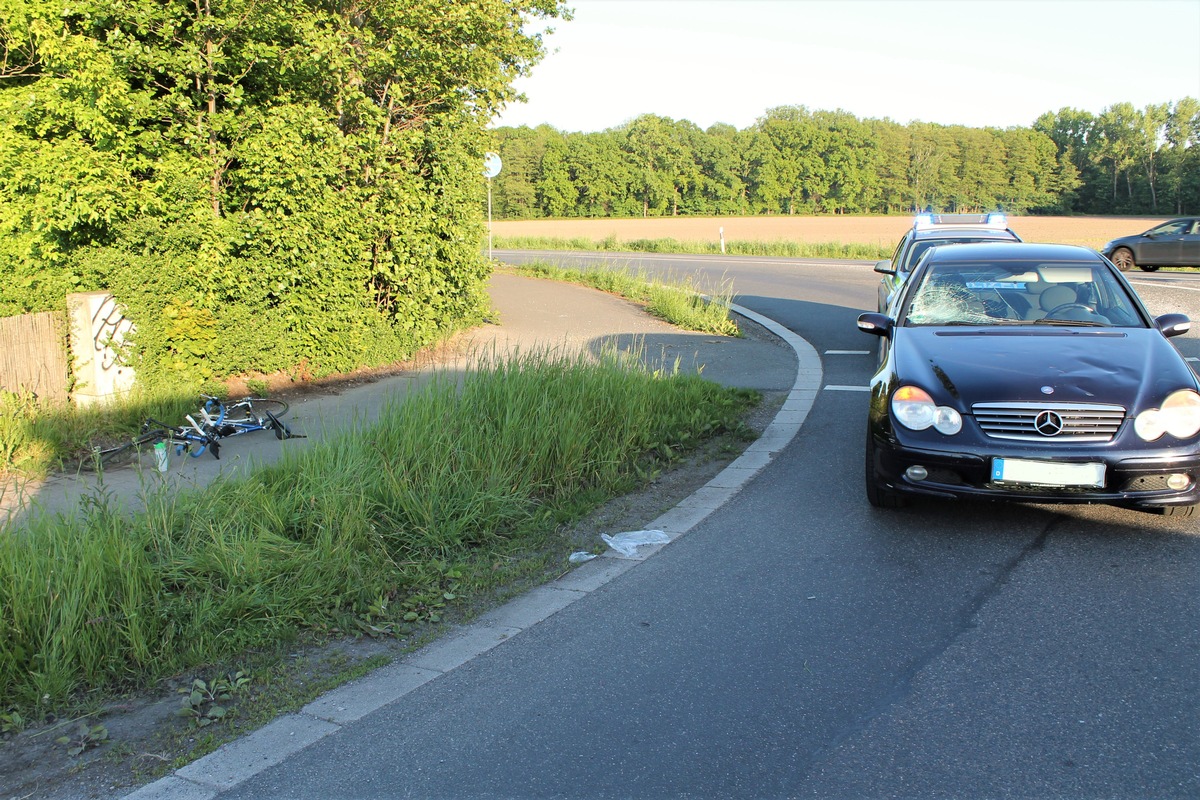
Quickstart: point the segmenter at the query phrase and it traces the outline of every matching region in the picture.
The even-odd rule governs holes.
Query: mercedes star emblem
[[[1038,433],[1048,437],[1057,435],[1064,429],[1064,423],[1062,417],[1056,412],[1047,410],[1039,413],[1035,419],[1034,426]]]

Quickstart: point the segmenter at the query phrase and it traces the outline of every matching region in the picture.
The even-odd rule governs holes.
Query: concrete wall
[[[134,382],[134,370],[122,361],[122,343],[133,327],[112,295],[106,292],[89,292],[67,295],[70,347],[74,385],[71,395],[77,406],[84,407],[110,401],[130,391]]]

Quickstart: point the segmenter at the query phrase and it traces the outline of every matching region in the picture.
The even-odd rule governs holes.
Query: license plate
[[[994,458],[992,464],[992,479],[997,482],[1027,484],[1054,487],[1079,487],[1100,488],[1104,487],[1105,467],[1104,463],[1063,463],[1000,458]]]

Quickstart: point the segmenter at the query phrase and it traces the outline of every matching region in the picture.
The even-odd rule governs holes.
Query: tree
[[[1043,133],[1028,128],[1010,128],[1000,134],[1007,154],[1006,167],[1008,178],[1006,190],[1001,196],[1001,204],[1004,209],[1017,213],[1027,213],[1030,209],[1043,208],[1053,203],[1063,186],[1063,177],[1059,169],[1057,149],[1051,139]]]
[[[631,166],[631,188],[641,203],[643,216],[649,216],[652,210],[655,214],[677,213],[680,193],[695,177],[695,165],[685,137],[673,119],[647,114],[638,117],[624,128],[625,136],[624,150]]]
[[[567,158],[568,151],[566,142],[560,136],[547,140],[537,173],[536,190],[539,207],[547,217],[563,217],[575,214],[578,200],[576,189],[571,179]]]
[[[1141,114],[1129,103],[1118,103],[1103,110],[1097,121],[1095,147],[1092,152],[1097,163],[1106,167],[1111,179],[1110,211],[1124,210],[1133,211],[1133,185],[1130,170],[1136,163],[1139,146],[1136,133],[1142,126]],[[1127,195],[1123,203],[1118,204],[1118,182],[1123,175],[1125,179]]]
[[[1002,140],[993,129],[952,128],[958,153],[954,186],[950,195],[956,211],[985,211],[997,208],[1000,204],[1000,199],[1007,194],[1007,171],[1012,168],[1006,164],[1007,154]]]
[[[865,210],[875,204],[878,191],[878,175],[879,167],[877,145],[871,134],[870,128],[848,112],[839,110],[834,112],[816,112],[813,116],[818,127],[828,132],[827,143],[822,156],[828,181],[827,198],[820,210],[838,212],[856,212]]]
[[[746,213],[745,184],[740,176],[741,164],[736,142],[736,130],[730,126],[714,127],[702,135],[696,135],[692,149],[697,163],[699,179],[684,201],[684,208],[689,214],[733,214]]]
[[[890,213],[901,210],[912,210],[913,199],[908,180],[910,157],[911,134],[905,127],[890,120],[868,120],[868,134],[876,149],[877,158],[875,172],[875,178],[878,188],[878,203],[867,205],[867,209]]]
[[[570,141],[570,155],[572,166],[572,178],[578,190],[581,207],[579,215],[593,217],[631,215],[635,213],[637,204],[630,192],[631,173],[622,148],[622,136],[611,131],[573,136]]]
[[[1165,177],[1164,184],[1172,201],[1176,214],[1184,214],[1186,208],[1194,210],[1200,207],[1200,102],[1195,98],[1185,97],[1175,103],[1168,114],[1165,129],[1166,146],[1163,155]]]
[[[743,181],[748,188],[749,204],[753,214],[770,214],[779,213],[785,193],[779,175],[780,154],[770,137],[761,131],[753,128],[747,132],[743,154]]]
[[[1150,195],[1150,205],[1152,213],[1158,213],[1158,190],[1159,152],[1164,140],[1168,118],[1169,108],[1167,104],[1151,104],[1144,109],[1138,120],[1140,124],[1134,132],[1137,148],[1137,159],[1143,169]]]
[[[484,127],[500,107],[517,97],[511,83],[544,53],[541,36],[524,31],[530,21],[568,15],[555,0],[465,0],[451,4],[426,0],[43,0],[35,4],[0,0],[0,23],[7,60],[0,62],[0,306],[0,313],[55,307],[67,287],[117,290],[136,322],[144,376],[157,370],[188,381],[244,369],[279,370],[306,359],[317,373],[401,358],[447,329],[480,316],[487,268],[475,233],[482,229],[480,159],[489,139]],[[219,329],[222,349],[204,349]]]
[[[941,209],[954,190],[955,176],[955,167],[958,157],[957,146],[947,128],[934,124],[916,122],[909,127],[912,137],[909,152],[908,176],[913,208],[920,210],[926,208]]]

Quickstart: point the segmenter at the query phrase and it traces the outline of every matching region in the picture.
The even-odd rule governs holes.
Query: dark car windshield
[[[1042,263],[1034,261],[1006,261],[999,263],[948,260],[930,263],[917,285],[910,287],[901,324],[912,325],[1050,324],[1131,327],[1146,327],[1134,300],[1104,264],[1097,262]]]

